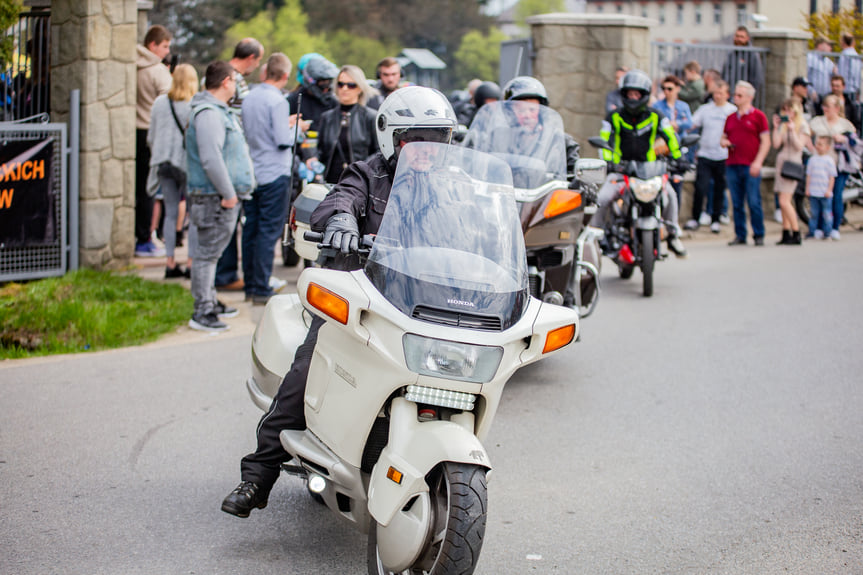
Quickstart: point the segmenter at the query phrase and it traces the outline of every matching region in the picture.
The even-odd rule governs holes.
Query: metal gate
[[[0,123],[0,226],[0,282],[63,275],[67,268],[67,254],[70,248],[68,240],[67,216],[67,125],[58,123],[36,124]]]

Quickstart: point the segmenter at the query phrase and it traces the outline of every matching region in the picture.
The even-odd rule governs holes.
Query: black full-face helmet
[[[546,90],[543,84],[535,78],[528,76],[519,76],[509,81],[503,88],[503,99],[508,101],[511,100],[536,99],[544,106],[548,106],[548,98]]]
[[[644,72],[640,70],[631,70],[625,74],[621,81],[620,93],[622,98],[624,108],[631,112],[636,112],[644,109],[647,105],[649,101],[651,89],[651,81],[648,75]],[[636,90],[641,94],[640,98],[636,100],[627,98],[627,92],[631,90]]]

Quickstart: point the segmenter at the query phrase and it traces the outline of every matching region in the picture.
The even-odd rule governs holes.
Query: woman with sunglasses
[[[329,183],[337,183],[346,166],[356,161],[365,160],[377,151],[377,143],[375,135],[375,111],[365,106],[373,91],[366,81],[364,73],[358,66],[346,65],[341,67],[335,85],[339,106],[325,112],[321,116],[318,132],[318,157],[307,160],[307,165],[311,166],[316,159],[324,165],[324,180]]]
[[[669,120],[678,138],[692,127],[692,114],[689,105],[678,98],[683,82],[677,76],[669,75],[660,83],[664,98],[655,102],[654,107],[665,115]],[[679,206],[681,201],[682,179],[674,178],[671,184],[677,196]],[[691,222],[687,222],[687,229],[692,229]]]

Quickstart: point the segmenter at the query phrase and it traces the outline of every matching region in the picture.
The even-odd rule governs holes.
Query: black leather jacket
[[[375,126],[376,115],[374,111],[364,106],[357,104],[352,109],[349,116],[350,128],[349,146],[342,151],[347,164],[351,164],[356,161],[365,160],[377,152],[378,148],[376,137]],[[318,145],[317,150],[318,158],[325,166],[324,175],[330,172],[330,164],[338,154],[334,153],[338,145],[341,128],[342,114],[340,105],[321,114],[318,135]]]

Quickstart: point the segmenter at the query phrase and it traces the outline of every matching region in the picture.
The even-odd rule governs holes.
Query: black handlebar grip
[[[306,231],[303,235],[304,241],[319,243],[323,241],[323,233],[310,231]]]

